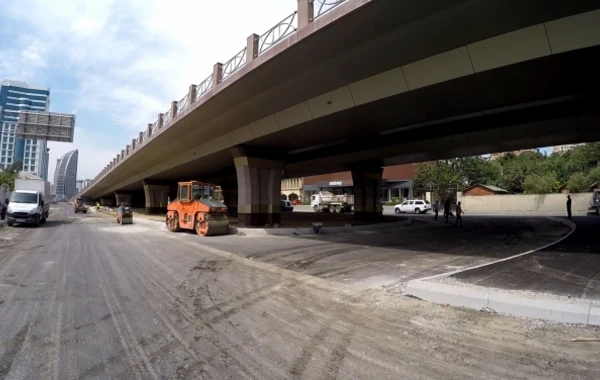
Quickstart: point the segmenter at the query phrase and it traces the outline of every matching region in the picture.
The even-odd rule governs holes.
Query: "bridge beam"
[[[238,188],[238,202],[237,206],[238,216],[238,227],[256,227],[281,223],[281,206],[280,201],[283,161],[265,157],[263,153],[258,155],[258,151],[252,152],[247,148],[235,147],[232,152],[236,169]]]
[[[143,184],[145,196],[145,206],[147,214],[162,214],[166,213],[167,209],[168,200],[169,196],[170,186],[162,184],[158,184],[152,183],[148,180],[144,180]]]
[[[383,169],[378,163],[356,165],[350,168],[353,181],[354,205],[354,216],[356,220],[373,220],[378,218],[378,212],[377,205],[380,197],[380,193]]]

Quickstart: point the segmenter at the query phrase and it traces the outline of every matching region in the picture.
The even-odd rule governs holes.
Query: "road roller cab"
[[[227,207],[221,200],[220,190],[216,185],[196,181],[180,182],[178,185],[178,194],[176,199],[167,205],[166,227],[172,232],[176,232],[182,229],[195,230],[198,234],[203,236],[222,235],[228,234],[229,230],[229,223],[227,217]]]
[[[117,219],[116,217],[117,223],[118,223],[122,225],[125,224],[132,224],[133,222],[133,215],[131,207],[127,205],[123,204],[117,209]]]

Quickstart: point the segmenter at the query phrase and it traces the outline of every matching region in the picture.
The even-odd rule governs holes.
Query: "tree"
[[[530,194],[545,194],[552,193],[556,191],[559,185],[559,183],[556,177],[553,173],[547,173],[542,175],[538,174],[531,174],[525,177],[523,184],[523,188],[525,193]]]
[[[569,164],[568,160],[571,155],[565,154],[560,154],[554,153],[543,160],[539,169],[539,174],[546,173],[554,173],[561,184],[567,182],[571,173],[568,168]]]
[[[580,172],[585,173],[598,166],[600,159],[600,143],[590,143],[577,147],[567,154],[568,166],[568,170],[572,173]]]
[[[571,175],[568,181],[567,186],[569,192],[576,193],[585,192],[589,186],[590,182],[588,176],[583,173],[578,172]]]
[[[501,179],[501,166],[497,163],[492,162],[485,160],[480,157],[463,157],[455,160],[458,172],[465,187],[471,186],[476,184],[493,185],[500,185]]]
[[[415,178],[413,186],[416,194],[423,194],[428,191],[436,192],[441,197],[454,196],[457,190],[461,188],[461,176],[457,166],[454,160],[448,160],[444,161],[438,161],[434,163],[424,163],[417,166],[417,174]]]
[[[13,190],[14,188],[15,179],[18,178],[19,172],[22,167],[21,161],[17,160],[3,171],[0,172],[0,185],[6,183],[9,187],[10,190]]]
[[[599,182],[600,182],[600,166],[596,166],[596,167],[592,169],[589,173],[589,177],[588,178],[590,182],[590,186],[592,183]]]

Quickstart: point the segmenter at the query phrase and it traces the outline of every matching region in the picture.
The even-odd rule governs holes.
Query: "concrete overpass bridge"
[[[392,0],[327,0],[331,9],[324,13],[319,0],[298,0],[298,10],[266,33],[249,35],[245,48],[225,64],[215,63],[212,74],[199,84],[190,86],[186,95],[173,104],[121,151],[80,195],[87,198],[131,199],[145,204],[149,212],[162,212],[175,181],[185,179],[211,180],[223,186],[227,204],[239,214],[240,225],[263,225],[271,212],[271,220],[278,221],[281,179],[346,170],[353,171],[356,217],[373,214],[382,166],[541,146],[600,140],[598,101],[600,50],[600,4],[596,1],[561,2],[504,0],[498,1],[430,0],[417,2]]]

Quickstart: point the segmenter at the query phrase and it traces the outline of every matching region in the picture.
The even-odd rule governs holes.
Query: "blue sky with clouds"
[[[297,0],[262,0],[258,2],[243,0],[96,0],[92,1],[70,0],[0,0],[0,78],[25,81],[33,85],[48,86],[51,90],[50,110],[54,112],[77,113],[74,143],[50,143],[50,178],[52,178],[57,157],[73,149],[79,148],[78,178],[92,178],[133,138],[150,123],[154,122],[158,113],[166,111],[171,101],[180,99],[185,95],[190,84],[197,84],[210,74],[215,63],[227,61],[246,45],[246,38],[253,33],[261,34],[293,12],[297,6]]]
[[[0,21],[0,79],[18,80],[51,88],[51,111],[77,114],[74,144],[51,143],[49,178],[53,178],[56,159],[72,149],[79,148],[78,178],[92,178],[148,124],[154,122],[158,113],[166,111],[171,101],[180,99],[185,95],[190,84],[198,84],[211,73],[214,63],[226,61],[245,46],[247,37],[253,33],[261,34],[292,13],[297,8],[297,0],[194,0],[1,0]]]

